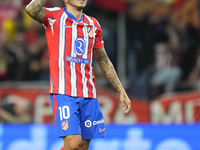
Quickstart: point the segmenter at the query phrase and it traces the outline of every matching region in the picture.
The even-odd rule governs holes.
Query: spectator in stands
[[[7,46],[6,48],[7,44],[6,44],[8,40],[8,39],[5,33],[1,30],[0,31],[0,81],[3,81],[7,79],[8,69],[7,65],[6,52]]]
[[[170,41],[169,43],[168,35],[164,34],[162,34],[159,38],[160,41],[157,42],[154,47],[155,60],[154,64],[154,68],[155,70],[152,76],[151,81],[151,87],[155,90],[156,88],[157,92],[153,93],[156,94],[151,96],[156,96],[162,93],[169,93],[175,91],[176,87],[181,76],[181,68],[175,63],[176,61],[172,50],[170,46]]]
[[[199,45],[199,40],[198,30],[190,24],[186,22],[182,19],[180,18],[178,18],[172,22],[176,32],[177,32],[179,40],[181,52],[179,54],[180,56],[176,59],[179,61],[178,63],[182,71],[182,73],[180,85],[177,90],[189,90],[190,88],[185,84],[187,81],[192,72],[192,69],[195,67],[197,60]]]
[[[18,81],[24,80],[23,79],[25,75],[25,66],[26,56],[25,52],[27,51],[26,39],[25,34],[25,29],[22,27],[20,27],[16,29],[16,37],[13,43],[9,45],[9,48],[15,56],[16,60],[15,65],[14,64],[12,69],[13,71],[13,80]]]
[[[6,33],[10,43],[11,42],[14,40],[15,36],[15,32],[16,20],[20,17],[21,11],[20,9],[15,6],[12,0],[5,0],[7,1],[3,1],[0,6],[0,28]],[[18,4],[21,1],[19,0]],[[16,1],[17,0],[13,1],[16,2]]]
[[[7,35],[1,29],[0,31],[0,81],[4,81],[15,80],[18,74],[18,67],[19,63],[17,57],[16,52],[11,49],[8,41],[9,41]]]
[[[43,27],[38,23],[39,22],[33,21],[31,26],[29,28],[26,33],[26,41],[27,45],[26,58],[26,69],[24,80],[27,81],[31,80],[33,81],[44,80],[48,81],[49,77],[48,54],[45,36],[43,29]]]
[[[200,54],[199,54],[197,59],[196,62],[195,66],[193,67],[191,72],[189,76],[188,77],[188,78],[185,83],[184,86],[188,88],[186,89],[195,89],[199,90],[200,88]]]
[[[145,100],[148,100],[147,93],[148,95],[148,82],[149,78],[147,69],[148,65],[151,61],[152,52],[150,42],[152,38],[153,40],[153,36],[151,33],[151,38],[149,38],[150,26],[148,20],[148,16],[142,8],[134,9],[136,8],[130,8],[127,12],[126,24],[127,46],[127,74],[129,81],[129,94],[137,98]]]
[[[44,43],[46,43],[45,38],[44,36],[38,36],[37,39],[30,43],[28,47],[27,56],[28,60],[27,58],[26,73],[25,80],[35,80],[33,81],[40,80],[47,80],[49,79],[48,70],[48,56],[46,44],[44,46]]]

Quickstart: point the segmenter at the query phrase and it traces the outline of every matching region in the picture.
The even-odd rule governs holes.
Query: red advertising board
[[[127,115],[124,115],[123,112],[121,105],[119,101],[119,97],[116,92],[112,92],[108,90],[99,89],[98,92],[98,99],[102,108],[102,110],[104,114],[104,118],[105,122],[110,123],[114,122],[119,123],[128,123],[145,122],[149,122],[149,118],[150,119],[148,114],[149,110],[148,104],[146,103],[135,100],[132,100],[132,108],[133,108],[131,113]],[[15,99],[19,98],[27,100],[30,103],[31,107],[31,112],[33,119],[34,122],[41,123],[45,123],[52,122],[52,118],[53,116],[50,103],[48,89],[31,89],[6,88],[4,89],[0,89],[0,101],[4,96],[5,98],[6,95],[7,99],[15,97]]]
[[[180,93],[168,95],[165,95],[161,97],[158,98],[152,102],[150,106],[151,122],[158,123],[196,123],[200,121],[200,92],[198,91],[192,91],[194,92]]]
[[[167,123],[165,124],[174,123],[178,124],[183,123],[195,123],[199,122],[200,118],[200,92],[195,92],[181,93],[162,96],[154,100],[153,102],[149,103],[145,101],[135,99],[131,97],[130,98],[132,102],[132,108],[131,112],[127,115],[124,114],[119,99],[119,95],[115,92],[105,89],[98,89],[98,99],[102,109],[104,115],[104,119],[106,123],[132,124],[139,123]],[[30,105],[30,111],[32,118],[33,122],[40,123],[47,123],[54,122],[54,120],[50,102],[49,97],[48,89],[40,88],[35,89],[25,88],[0,88],[0,101],[6,97],[6,100],[15,100],[22,99],[28,101]]]

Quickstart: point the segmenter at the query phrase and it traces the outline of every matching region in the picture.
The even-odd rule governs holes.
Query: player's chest
[[[60,19],[60,22],[56,22],[53,28],[57,34],[58,34],[60,38],[66,38],[70,40],[71,40],[79,38],[83,38],[85,40],[95,40],[97,31],[97,29],[94,25],[86,23],[78,22],[70,20],[69,21],[67,20],[61,21]]]

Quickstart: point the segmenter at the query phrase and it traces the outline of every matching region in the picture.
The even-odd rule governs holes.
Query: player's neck
[[[79,11],[79,9],[72,6],[66,6],[66,11],[70,12],[77,20],[81,19],[82,15],[83,9],[80,9]]]

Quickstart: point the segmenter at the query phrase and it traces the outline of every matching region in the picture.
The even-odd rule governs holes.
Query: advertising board
[[[113,125],[106,125],[106,139],[96,139],[92,140],[90,146],[89,150],[151,150],[199,150],[200,146],[200,125],[117,125],[111,124]],[[35,125],[31,124],[27,125],[18,125],[0,125],[0,150],[58,150],[63,144],[63,140],[58,138],[56,128],[56,126],[52,125]]]

